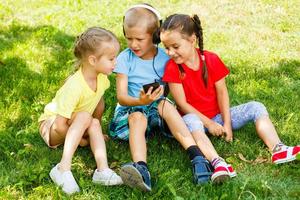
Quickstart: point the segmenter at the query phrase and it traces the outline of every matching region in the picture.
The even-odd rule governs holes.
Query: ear
[[[193,45],[196,45],[197,39],[196,34],[195,36],[194,32],[190,38],[190,42],[191,41]]]
[[[96,57],[93,55],[89,55],[88,57],[88,61],[90,65],[95,65],[96,61]]]

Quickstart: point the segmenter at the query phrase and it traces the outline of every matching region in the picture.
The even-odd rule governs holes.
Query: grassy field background
[[[39,135],[37,120],[45,105],[54,97],[55,93],[73,69],[73,43],[76,36],[90,26],[102,26],[114,32],[120,40],[123,50],[126,46],[122,33],[122,16],[128,7],[141,1],[75,0],[37,0],[33,1],[23,0],[0,0],[0,167],[0,199],[68,199],[52,182],[48,174],[53,165],[59,161],[62,154],[62,147],[55,150],[48,149]],[[300,11],[300,0],[237,0],[185,1],[171,0],[165,1],[153,0],[148,2],[158,9],[164,17],[174,13],[199,14],[203,24],[205,49],[215,51],[232,71],[227,80],[232,106],[252,100],[260,101],[265,104],[282,140],[289,145],[300,144]],[[73,160],[72,170],[81,188],[81,192],[70,198],[77,199],[300,199],[300,171],[299,162],[276,166],[270,163],[270,154],[261,140],[256,136],[254,126],[250,124],[235,133],[235,141],[231,144],[216,138],[211,138],[218,152],[232,164],[238,173],[236,178],[220,186],[210,185],[198,186],[193,184],[191,165],[186,153],[176,141],[155,135],[148,143],[148,163],[152,177],[153,191],[148,194],[125,186],[109,187],[94,185],[90,180],[96,165],[89,148],[79,148]],[[118,171],[121,165],[130,161],[129,144],[110,140],[107,144],[108,157],[111,167]],[[113,74],[110,78],[112,84],[106,95],[106,109],[103,122],[105,132],[116,105],[115,78]]]

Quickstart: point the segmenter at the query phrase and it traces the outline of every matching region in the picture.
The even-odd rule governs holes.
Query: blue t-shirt
[[[128,75],[128,95],[138,98],[143,85],[154,82],[157,79],[161,79],[164,73],[166,63],[169,59],[168,55],[165,52],[162,48],[158,48],[158,52],[154,59],[154,65],[155,71],[153,68],[153,59],[148,60],[144,60],[135,55],[128,47],[118,55],[116,69],[115,67],[114,72]],[[157,75],[155,72],[156,69]]]

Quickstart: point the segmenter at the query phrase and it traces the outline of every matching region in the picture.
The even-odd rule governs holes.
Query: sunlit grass
[[[0,0],[0,132],[0,199],[65,199],[66,195],[52,183],[48,175],[49,171],[61,159],[62,149],[52,150],[46,147],[38,132],[37,120],[44,107],[53,97],[58,89],[73,70],[73,43],[76,36],[90,26],[101,26],[115,32],[121,43],[123,50],[126,46],[121,27],[124,12],[129,6],[141,1],[98,1],[67,0],[57,1],[44,0],[30,1],[22,0],[16,1]],[[147,1],[155,6],[164,17],[176,12],[199,15],[203,25],[205,49],[216,52],[229,68],[231,72],[227,80],[232,106],[254,100],[260,101],[265,104],[282,140],[291,145],[299,144],[300,122],[300,36],[300,2],[295,0],[287,1],[262,0],[250,1],[243,0],[223,1],[216,0],[208,1],[183,1],[175,0],[161,1]],[[148,141],[148,163],[152,177],[153,191],[148,194],[125,186],[113,187],[106,187],[93,184],[90,180],[96,164],[89,148],[79,148],[74,158],[72,171],[81,188],[81,192],[71,198],[78,199],[249,199],[297,199],[300,195],[300,173],[299,162],[279,166],[271,165],[270,154],[261,140],[256,136],[254,126],[250,124],[235,133],[235,140],[229,144],[217,138],[211,138],[218,152],[236,169],[238,177],[220,186],[211,185],[197,186],[193,184],[191,165],[186,153],[176,141],[158,135]],[[131,160],[128,143],[124,142],[108,141],[107,146],[109,165],[118,171],[121,165]],[[106,101],[106,109],[103,119],[103,126],[105,131],[114,111],[116,103],[115,86],[115,75],[110,75],[111,86],[105,95]],[[254,161],[259,158],[267,161],[260,164]]]

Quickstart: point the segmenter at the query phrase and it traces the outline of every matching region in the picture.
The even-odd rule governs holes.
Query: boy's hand
[[[164,91],[163,86],[158,87],[156,90],[155,89],[152,93],[153,87],[150,87],[147,92],[146,94],[143,89],[140,92],[140,101],[142,105],[147,105],[158,99],[158,98],[162,96]]]
[[[223,126],[211,120],[207,127],[209,132],[210,133],[215,136],[222,136],[225,132],[226,131]]]

